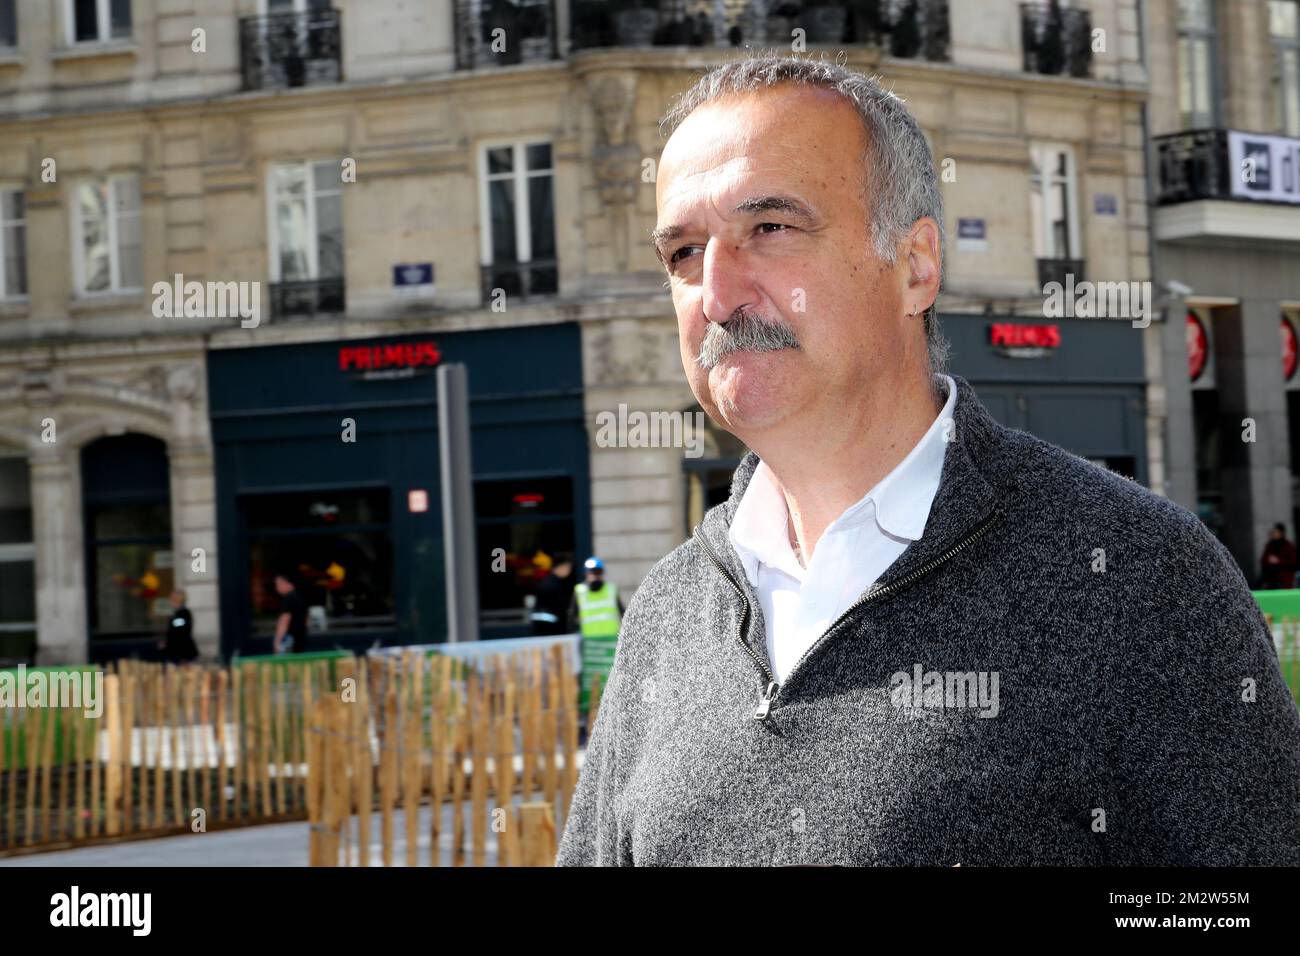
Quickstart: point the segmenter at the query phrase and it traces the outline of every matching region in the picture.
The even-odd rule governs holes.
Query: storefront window
[[[140,635],[157,630],[160,619],[167,614],[167,599],[173,584],[169,505],[163,502],[143,504],[92,505],[87,512],[95,588],[95,618],[93,628],[97,636]]]
[[[536,585],[549,572],[557,555],[570,554],[579,565],[586,555],[573,555],[575,544],[572,478],[552,477],[477,481],[474,490],[479,561],[478,580],[482,626],[517,627],[516,633],[526,633],[529,619],[524,598],[535,593]]]
[[[282,603],[273,585],[276,574],[287,574],[309,608],[309,627],[314,630],[390,628],[394,627],[393,554],[389,492],[384,488],[249,496],[241,500],[249,541],[250,592],[254,633],[261,635],[272,634]]]
[[[84,447],[81,456],[89,619],[92,639],[152,638],[162,631],[169,613],[168,596],[173,587],[173,567],[167,450],[164,442],[150,436],[131,434],[100,439]]]
[[[0,664],[30,661],[34,658],[36,633],[34,551],[29,472],[26,460],[15,452],[7,453],[0,448]]]

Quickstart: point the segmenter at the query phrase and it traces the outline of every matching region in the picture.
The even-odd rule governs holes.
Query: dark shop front
[[[1147,481],[1145,383],[1142,346],[1143,331],[1122,320],[1064,318],[1047,320],[990,316],[941,315],[942,329],[952,344],[950,370],[968,380],[992,416],[1001,423],[1027,432],[1146,485]]]
[[[573,324],[555,325],[210,351],[207,360],[216,469],[222,655],[267,653],[281,604],[273,579],[287,571],[307,605],[311,649],[362,649],[375,645],[441,642],[447,635],[435,368],[442,363],[463,363],[468,371],[475,520],[482,638],[527,634],[524,598],[556,552],[590,550],[590,514],[587,437],[584,425],[579,328]]]

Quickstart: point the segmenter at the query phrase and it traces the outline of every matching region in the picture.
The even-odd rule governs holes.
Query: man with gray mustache
[[[656,183],[658,222],[651,238],[668,276],[686,379],[706,413],[751,448],[736,471],[729,500],[709,510],[691,537],[652,567],[631,601],[558,853],[558,865],[971,865],[1300,864],[1300,715],[1281,674],[1269,630],[1232,558],[1195,516],[1134,483],[992,419],[965,380],[947,374],[936,309],[943,267],[942,197],[930,147],[902,101],[875,81],[831,62],[789,57],[743,57],[705,74],[673,107]],[[970,707],[942,676],[998,675],[997,711]],[[910,693],[891,693],[891,674],[919,675]]]
[[[773,351],[784,348],[798,348],[798,339],[792,328],[783,323],[763,320],[744,312],[739,312],[725,323],[710,325],[701,343],[697,363],[705,370],[711,369],[733,352],[746,350],[757,352]]]

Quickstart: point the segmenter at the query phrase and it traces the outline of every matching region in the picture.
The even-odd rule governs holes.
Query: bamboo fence
[[[311,865],[487,865],[490,849],[497,865],[551,866],[578,775],[577,678],[561,645],[486,658],[473,667],[447,657],[410,654],[342,663],[338,692],[314,700],[309,717],[309,775],[307,792]],[[599,681],[593,687],[592,716],[599,704]],[[372,833],[372,821],[378,817],[378,833]]]
[[[293,663],[290,659],[229,667],[179,666],[121,660],[103,674],[101,716],[87,717],[83,709],[58,707],[0,708],[0,853],[146,835],[204,831],[229,826],[304,818],[306,811],[306,761],[305,705],[330,685],[329,661]]]
[[[327,863],[328,833],[342,840],[346,864],[353,822],[359,851],[371,845],[369,805],[380,814],[381,861],[393,863],[395,817],[402,812],[407,865],[417,861],[419,806],[452,802],[457,833],[467,812],[472,830],[470,855],[458,844],[452,862],[484,864],[487,828],[499,830],[503,861],[519,863],[546,855],[544,817],[557,833],[577,781],[577,682],[560,644],[468,665],[447,656],[417,654],[301,661],[292,657],[220,667],[119,661],[103,672],[101,716],[88,718],[80,707],[0,707],[0,856],[147,836],[190,833],[278,821],[310,819],[312,862]],[[524,848],[517,834],[524,828],[542,835],[542,850]],[[500,794],[518,793],[521,806],[503,805]]]

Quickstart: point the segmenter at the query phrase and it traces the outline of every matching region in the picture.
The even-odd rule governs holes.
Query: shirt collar
[[[882,530],[898,539],[917,540],[922,536],[940,481],[945,453],[953,418],[957,388],[952,377],[944,375],[948,398],[934,422],[905,458],[860,500],[849,507],[827,528],[827,532],[852,526],[873,516]],[[762,563],[802,580],[805,572],[795,558],[788,537],[788,510],[777,480],[765,462],[759,461],[736,509],[727,534],[742,562],[748,579],[757,587],[758,565]]]
[[[931,426],[909,453],[866,497],[875,501],[876,519],[882,530],[897,537],[917,541],[923,534],[940,481],[947,444],[952,438],[951,432],[957,387],[951,377],[944,375],[943,379],[948,390],[945,404]]]
[[[728,531],[731,542],[741,559],[751,584],[757,586],[759,564],[779,569],[799,580],[803,579],[803,569],[795,558],[788,537],[788,508],[775,476],[765,462],[760,461],[742,497]]]

